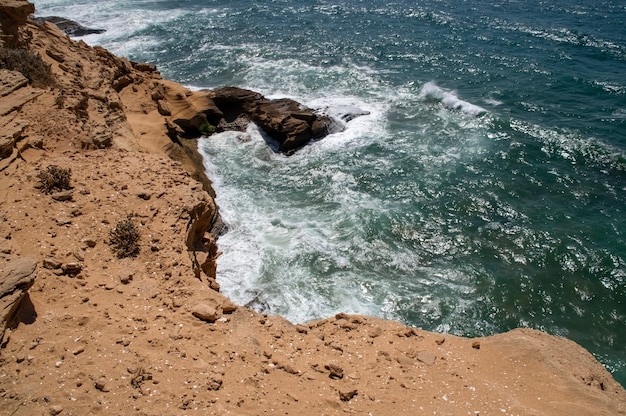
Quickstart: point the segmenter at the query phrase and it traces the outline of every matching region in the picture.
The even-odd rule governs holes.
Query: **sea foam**
[[[445,107],[451,109],[458,110],[466,114],[473,116],[478,116],[486,113],[487,110],[479,106],[463,100],[458,97],[455,92],[443,89],[433,82],[432,81],[424,84],[420,91],[419,96],[420,99],[426,101],[433,100],[441,103]]]

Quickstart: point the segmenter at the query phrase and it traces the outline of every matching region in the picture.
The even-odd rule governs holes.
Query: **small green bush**
[[[50,86],[54,84],[54,80],[50,69],[50,65],[44,62],[41,56],[26,49],[20,49],[0,48],[0,69],[4,69],[21,72],[30,82],[34,87],[43,88]]]
[[[199,128],[199,130],[203,135],[208,136],[214,133],[215,133],[216,129],[215,126],[214,126],[208,122],[204,122]]]
[[[140,233],[132,219],[132,215],[129,215],[126,220],[118,222],[114,228],[110,232],[110,241],[109,243],[112,247],[113,252],[117,255],[118,258],[134,257],[138,255],[139,251],[139,243]]]
[[[40,188],[44,193],[49,194],[56,191],[68,190],[71,189],[70,183],[71,175],[71,168],[62,168],[55,165],[51,165],[37,174],[39,181],[38,188]]]

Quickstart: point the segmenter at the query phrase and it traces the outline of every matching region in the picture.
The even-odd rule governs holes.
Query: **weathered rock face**
[[[10,48],[15,48],[18,43],[18,31],[19,27],[25,24],[29,15],[35,12],[35,8],[34,5],[25,0],[5,0],[0,3],[0,46],[4,46]]]
[[[1,342],[6,328],[18,308],[20,304],[27,294],[28,289],[33,286],[36,276],[36,271],[37,263],[35,259],[30,257],[22,259],[16,260],[9,263],[0,277],[0,342]]]
[[[78,37],[85,36],[91,34],[98,34],[103,33],[107,30],[101,29],[89,28],[84,26],[79,23],[62,17],[56,16],[48,16],[46,17],[42,17],[34,18],[33,20],[38,23],[43,23],[46,21],[50,22],[58,26],[60,30],[61,30],[68,35],[74,37]]]
[[[29,125],[28,121],[18,116],[20,108],[40,95],[41,91],[28,86],[28,80],[19,72],[4,70],[0,70],[0,173],[13,161],[19,157],[21,151],[31,145],[27,140],[23,140],[23,132]]]

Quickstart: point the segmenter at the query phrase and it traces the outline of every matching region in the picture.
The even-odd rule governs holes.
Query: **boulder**
[[[15,260],[8,263],[0,275],[0,342],[2,339],[6,328],[11,321],[22,301],[26,297],[27,292],[34,283],[36,276],[37,261],[33,258],[27,257],[21,259]]]

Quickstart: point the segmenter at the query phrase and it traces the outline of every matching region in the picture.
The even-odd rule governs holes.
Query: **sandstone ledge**
[[[525,328],[477,340],[432,333],[375,318],[343,314],[295,326],[278,316],[265,316],[233,304],[216,291],[215,264],[219,260],[215,237],[219,232],[217,210],[209,193],[210,185],[204,178],[199,156],[188,142],[174,143],[169,135],[172,121],[155,99],[164,84],[191,105],[207,97],[161,79],[153,67],[113,56],[105,50],[72,41],[51,24],[27,26],[33,37],[29,46],[49,63],[59,84],[9,112],[4,121],[23,120],[10,145],[20,156],[3,158],[0,185],[0,271],[5,271],[11,261],[29,256],[38,260],[37,277],[3,340],[0,351],[0,415],[55,414],[239,414],[325,414],[572,415],[617,415],[626,413],[626,392],[588,352],[571,341]],[[109,232],[116,222],[131,215],[141,231],[139,256],[119,260],[109,247]],[[71,198],[59,201],[35,188],[38,171],[52,164],[72,168]],[[202,311],[203,321],[192,312]]]

